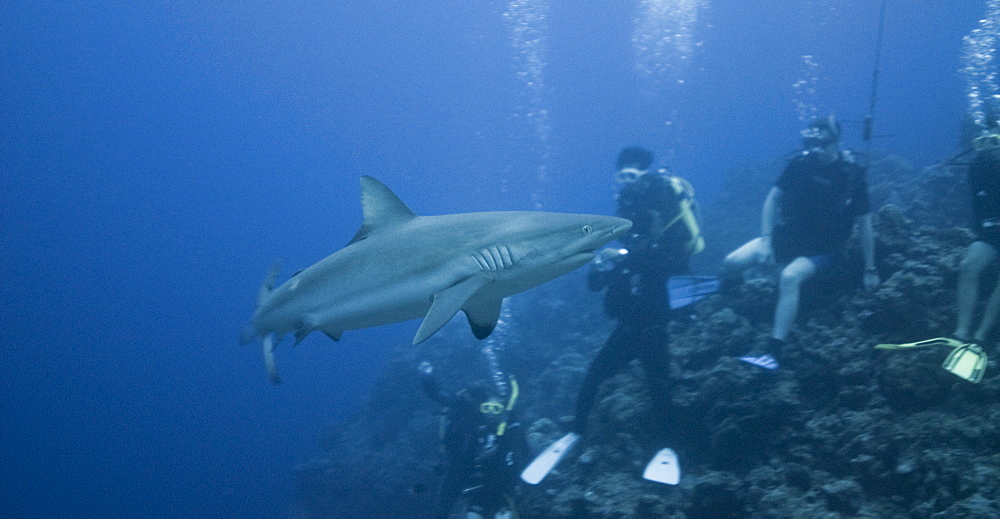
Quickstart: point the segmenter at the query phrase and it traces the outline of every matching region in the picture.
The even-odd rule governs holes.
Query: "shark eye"
[[[583,235],[584,234],[589,234],[593,232],[593,230],[592,226],[588,225],[584,225],[582,228]]]

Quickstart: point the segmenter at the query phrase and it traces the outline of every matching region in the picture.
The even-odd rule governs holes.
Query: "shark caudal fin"
[[[263,302],[272,291],[276,280],[280,272],[281,260],[276,260],[272,265],[259,290],[255,310],[259,310]],[[239,342],[243,345],[251,343],[259,334],[252,321],[244,327],[241,333]]]
[[[240,344],[248,344],[254,341],[258,336],[262,337],[262,351],[266,368],[272,383],[281,384],[280,376],[277,371],[273,353],[278,341],[269,333],[261,333],[252,321],[242,329],[240,340]],[[272,291],[280,272],[281,261],[279,260],[273,263],[258,292],[255,314],[259,310]]]
[[[262,349],[265,366],[267,370],[269,378],[272,384],[279,385],[282,381],[277,369],[274,357],[274,350],[277,344],[272,334],[267,334],[263,336],[262,343]]]

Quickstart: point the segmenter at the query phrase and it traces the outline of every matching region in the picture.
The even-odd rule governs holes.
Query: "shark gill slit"
[[[482,252],[478,252],[471,255],[483,271],[486,271],[490,270],[489,267],[486,263],[484,258],[482,258]]]
[[[501,258],[504,266],[509,267],[513,266],[513,257],[511,253],[507,244],[502,245],[504,246],[498,248],[500,253]]]
[[[496,270],[499,271],[503,269],[507,266],[503,259],[502,255],[498,246],[495,245],[490,248],[490,253],[493,260],[496,266]]]
[[[483,254],[485,260],[489,266],[489,270],[493,271],[497,271],[497,266],[491,250],[488,246],[487,248],[481,251],[481,254]]]

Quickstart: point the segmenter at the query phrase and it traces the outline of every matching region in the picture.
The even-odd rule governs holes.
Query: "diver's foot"
[[[768,339],[766,346],[757,348],[743,356],[739,357],[739,360],[767,369],[772,370],[779,368],[779,364],[775,356],[780,354],[783,350],[785,345],[785,341],[773,337]]]
[[[777,369],[779,365],[778,361],[772,356],[768,354],[761,354],[752,352],[738,358],[739,360],[767,369],[772,370]]]
[[[964,333],[960,331],[956,330],[952,334],[948,335],[948,337],[959,341],[963,343],[979,342],[975,340],[970,338],[968,333]]]

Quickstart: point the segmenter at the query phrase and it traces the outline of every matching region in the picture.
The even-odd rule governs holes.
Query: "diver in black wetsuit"
[[[442,431],[443,473],[438,493],[435,514],[435,519],[448,519],[457,501],[464,496],[468,504],[461,519],[507,519],[516,517],[514,496],[518,482],[518,475],[523,467],[528,448],[522,426],[512,413],[518,396],[517,381],[510,377],[510,395],[502,400],[489,385],[478,384],[462,390],[451,396],[443,393],[433,375],[433,369],[429,363],[423,362],[419,367],[422,389],[428,397],[444,406],[442,419],[446,421]]]
[[[650,172],[653,159],[652,153],[640,147],[630,147],[622,150],[618,157],[616,179],[624,185],[617,198],[617,216],[633,220],[631,232],[621,240],[627,252],[607,249],[599,254],[588,275],[589,289],[596,291],[606,288],[605,309],[609,316],[617,320],[615,329],[590,366],[577,398],[577,407],[572,432],[582,436],[586,430],[589,417],[600,384],[627,365],[633,359],[640,359],[651,391],[662,413],[669,400],[668,326],[671,313],[666,281],[670,276],[688,273],[690,256],[704,247],[695,216],[693,191],[687,182],[662,170]]]
[[[874,262],[874,235],[864,168],[853,160],[853,155],[839,148],[841,128],[832,115],[813,121],[803,133],[803,149],[792,158],[766,198],[762,212],[762,228],[761,235],[732,252],[724,259],[724,278],[729,286],[742,281],[742,272],[757,263],[785,264],[779,277],[779,294],[771,337],[767,346],[755,348],[757,352],[740,359],[767,367],[776,367],[777,363],[770,354],[780,354],[797,314],[802,284],[830,267],[841,252],[857,221],[864,263],[863,284],[868,289],[874,289],[880,282]],[[769,359],[767,365],[752,361],[756,355]]]
[[[953,337],[963,342],[970,342],[985,345],[1000,316],[1000,283],[994,290],[987,301],[980,324],[972,334],[972,322],[979,298],[979,280],[985,269],[1000,257],[1000,128],[993,127],[974,141],[977,153],[968,170],[969,186],[972,194],[973,228],[976,238],[969,248],[960,266],[957,290],[957,322]]]

